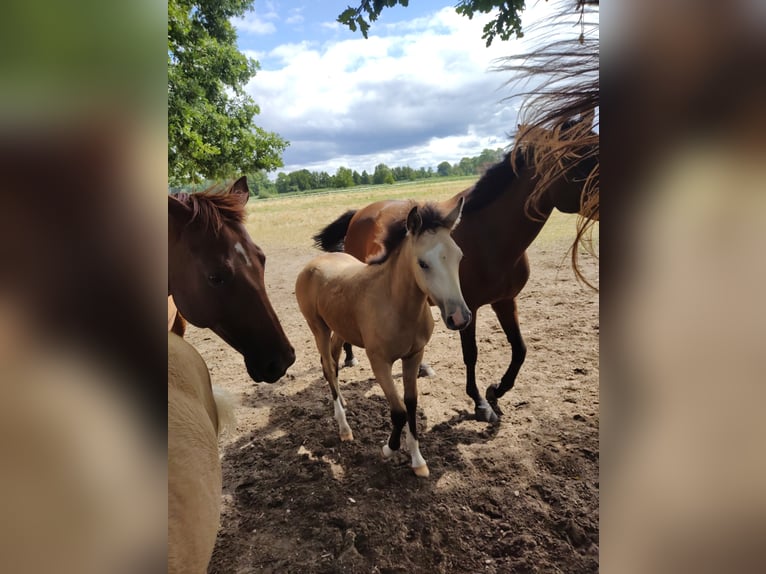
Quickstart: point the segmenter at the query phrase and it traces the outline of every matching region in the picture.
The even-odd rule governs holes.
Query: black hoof
[[[352,359],[346,359],[343,365],[345,369],[346,368],[353,367],[357,365],[358,364],[358,360],[354,357],[350,358]]]
[[[492,407],[486,402],[482,401],[483,402],[475,407],[475,412],[476,420],[482,422],[495,423],[499,421],[499,417],[494,411]]]
[[[496,392],[498,388],[498,384],[493,384],[487,388],[485,395],[487,401],[493,410],[498,416],[502,416],[503,412],[500,408],[498,404],[498,398]]]

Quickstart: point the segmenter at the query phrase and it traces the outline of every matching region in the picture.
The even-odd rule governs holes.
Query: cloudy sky
[[[335,22],[337,15],[357,0],[255,0],[254,11],[233,22],[238,30],[240,50],[260,62],[261,69],[246,88],[261,108],[256,124],[291,141],[283,156],[285,173],[304,168],[335,173],[339,166],[371,172],[380,161],[390,166],[433,167],[445,160],[454,163],[465,157],[476,156],[485,148],[506,147],[510,142],[508,134],[515,128],[518,101],[501,101],[513,93],[506,83],[510,78],[507,73],[490,71],[497,58],[527,51],[537,38],[528,32],[524,40],[496,41],[487,49],[481,31],[489,16],[466,18],[455,13],[455,0],[414,0],[409,7],[386,8],[370,29],[368,40]],[[522,19],[524,29],[557,10],[557,1],[530,1]]]

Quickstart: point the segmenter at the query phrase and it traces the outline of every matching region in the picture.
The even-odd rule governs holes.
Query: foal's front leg
[[[375,355],[368,350],[367,354],[376,379],[384,393],[391,409],[392,432],[387,442],[382,449],[384,458],[390,458],[400,447],[401,432],[406,422],[407,418],[404,406],[401,399],[396,390],[394,382],[391,373],[392,363]]]
[[[402,359],[404,390],[404,402],[406,407],[409,433],[408,431],[406,438],[407,447],[411,456],[411,465],[416,475],[420,477],[428,477],[430,473],[427,464],[419,450],[419,445],[416,420],[418,395],[417,382],[418,372],[423,355],[422,349],[414,355],[410,357]]]

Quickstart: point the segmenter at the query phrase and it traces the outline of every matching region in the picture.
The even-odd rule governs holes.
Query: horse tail
[[[234,432],[236,425],[236,418],[234,412],[235,401],[231,394],[220,387],[213,385],[212,389],[218,417],[218,425],[217,432],[218,436],[227,435]]]
[[[349,210],[328,225],[321,231],[317,234],[313,236],[314,244],[317,248],[327,252],[342,252],[344,248],[344,241],[350,222],[358,210]]]

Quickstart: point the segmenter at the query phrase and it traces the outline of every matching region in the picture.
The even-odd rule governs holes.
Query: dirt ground
[[[354,442],[340,443],[328,387],[323,379],[317,350],[293,295],[294,281],[301,267],[317,253],[313,249],[261,243],[268,257],[266,279],[269,296],[296,351],[297,360],[280,382],[270,385],[250,382],[241,357],[209,331],[189,327],[187,339],[200,351],[209,366],[213,383],[228,389],[239,400],[237,433],[223,442],[223,524],[208,572],[229,574],[357,572],[361,573],[598,572],[599,518],[599,431],[598,294],[576,282],[566,255],[568,239],[533,244],[529,251],[533,275],[519,298],[520,319],[529,352],[514,389],[499,401],[506,414],[496,426],[473,421],[473,404],[466,395],[459,335],[438,322],[425,356],[436,371],[436,378],[420,380],[419,419],[421,450],[431,470],[431,478],[419,479],[411,472],[408,455],[399,453],[384,462],[380,450],[390,431],[389,407],[361,350],[357,367],[341,369],[340,378]],[[510,360],[510,348],[490,307],[478,312],[479,361],[476,375],[481,390],[500,379]],[[587,259],[584,266],[588,277],[598,279],[597,262]],[[395,379],[401,384],[400,363],[394,366]]]

